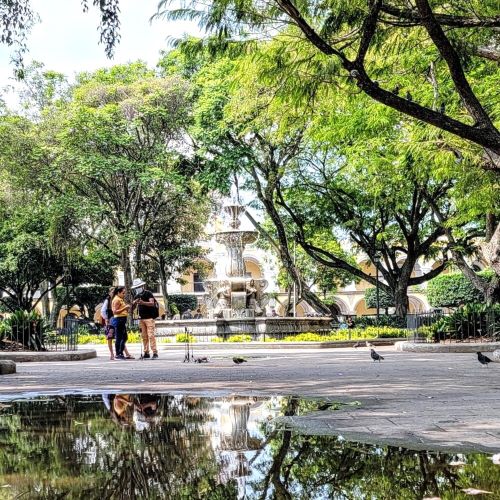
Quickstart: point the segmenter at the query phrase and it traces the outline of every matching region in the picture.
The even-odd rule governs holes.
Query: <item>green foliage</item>
[[[358,316],[353,318],[355,326],[359,327],[380,326],[386,326],[400,328],[406,328],[406,318],[393,315],[380,314],[378,320],[376,316]]]
[[[431,306],[436,307],[456,307],[462,304],[472,303],[485,299],[480,292],[474,288],[470,281],[461,273],[453,273],[440,276],[430,281],[427,287],[427,297]],[[490,282],[493,278],[495,274],[491,271],[483,271],[477,274]]]
[[[107,340],[105,334],[97,335],[89,334],[84,331],[78,335],[78,344],[107,344]],[[128,330],[127,332],[128,338],[127,343],[141,343],[141,335],[139,331]]]
[[[169,297],[169,302],[175,305],[180,313],[181,315],[189,309],[192,311],[196,310],[198,302],[196,295],[185,294],[179,295],[181,294],[170,294]]]
[[[384,289],[379,289],[379,309],[387,309],[394,306],[394,298],[388,293]],[[367,308],[377,308],[377,292],[376,288],[367,288],[364,293],[364,297],[366,304]]]
[[[498,340],[500,337],[500,304],[491,305],[482,303],[470,304],[460,307],[449,316],[444,316],[440,318],[429,327],[435,341],[447,340],[467,340],[471,338],[477,339],[484,338],[488,340]]]
[[[196,341],[196,337],[190,334],[182,333],[176,334],[175,341],[177,343],[195,343]]]
[[[16,310],[7,318],[1,322],[0,331],[0,348],[16,350],[20,348],[36,351],[45,351],[44,340],[45,335],[48,330],[47,326],[40,316],[36,311],[30,311]]]
[[[227,340],[227,342],[249,342],[253,339],[251,335],[243,334],[240,335],[230,335]]]
[[[282,341],[287,342],[318,342],[337,341],[360,340],[381,338],[405,338],[408,334],[406,329],[387,327],[368,327],[366,328],[356,328],[348,330],[339,330],[333,331],[329,334],[307,333],[303,333],[284,337]]]

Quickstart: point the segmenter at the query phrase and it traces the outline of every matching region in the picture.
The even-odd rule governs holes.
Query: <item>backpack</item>
[[[160,309],[159,304],[156,299],[156,298],[153,297],[154,301],[154,312],[155,314],[154,319],[158,318],[160,315]]]

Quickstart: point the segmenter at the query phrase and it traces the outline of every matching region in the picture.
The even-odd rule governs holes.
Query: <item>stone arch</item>
[[[423,301],[420,299],[416,297],[412,296],[408,296],[409,302],[409,308],[408,312],[411,314],[419,313],[424,312],[426,311],[426,307]]]
[[[348,315],[349,313],[349,308],[345,302],[345,301],[337,297],[334,297],[334,305],[336,305],[339,310],[339,314],[344,315]]]
[[[354,312],[357,316],[364,315],[369,315],[376,314],[376,309],[372,308],[367,308],[367,306],[364,297],[361,297],[355,304],[353,308]]]
[[[296,306],[296,317],[303,317],[307,314],[315,311],[304,301],[300,301]],[[279,316],[284,317],[287,309],[288,304],[287,300],[282,303],[277,303],[275,309]]]
[[[263,274],[262,267],[259,261],[254,257],[245,256],[244,258],[245,270],[247,274],[250,277],[254,279],[259,279],[263,278]]]

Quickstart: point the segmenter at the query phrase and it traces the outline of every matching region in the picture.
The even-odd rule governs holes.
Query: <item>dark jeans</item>
[[[123,355],[126,342],[128,338],[127,333],[126,325],[127,317],[112,317],[111,323],[115,328],[115,342],[116,356]]]

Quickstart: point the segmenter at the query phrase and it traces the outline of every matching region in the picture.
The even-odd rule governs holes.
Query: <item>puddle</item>
[[[214,398],[157,394],[105,394],[101,395],[61,395],[0,401],[0,499],[233,499],[410,499],[439,498],[446,499],[479,498],[500,499],[500,465],[496,464],[498,457],[484,454],[454,454],[357,443],[333,436],[307,436],[277,427],[273,420],[280,416],[305,414],[317,408],[325,409],[329,402],[287,397],[228,397]]]

